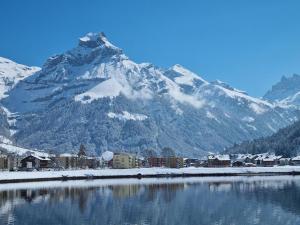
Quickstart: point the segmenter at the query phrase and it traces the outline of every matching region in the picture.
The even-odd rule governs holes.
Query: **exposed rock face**
[[[279,82],[277,84],[273,85],[272,89],[267,92],[264,96],[265,99],[272,101],[276,101],[278,104],[290,106],[295,106],[299,107],[300,105],[300,75],[294,74],[293,76],[289,77],[287,77],[283,76]]]

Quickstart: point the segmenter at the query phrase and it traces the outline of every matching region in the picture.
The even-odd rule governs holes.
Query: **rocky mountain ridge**
[[[178,155],[196,156],[222,150],[233,143],[269,135],[281,128],[290,124],[298,119],[298,110],[291,106],[282,107],[269,101],[255,98],[220,81],[209,82],[182,66],[177,64],[168,69],[161,68],[149,63],[135,63],[126,56],[121,49],[111,44],[103,33],[90,33],[79,39],[78,46],[64,53],[49,58],[40,70],[21,80],[9,90],[1,101],[3,108],[13,124],[8,123],[8,128],[11,132],[11,140],[22,146],[56,151],[60,152],[71,151],[82,143],[93,153],[99,154],[107,150],[137,152],[142,153],[146,149],[153,149],[158,152],[164,147],[172,147]]]

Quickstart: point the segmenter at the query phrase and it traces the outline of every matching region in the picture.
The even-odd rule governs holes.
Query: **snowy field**
[[[232,167],[224,168],[195,168],[193,167],[176,169],[166,168],[146,168],[124,169],[108,169],[86,170],[78,170],[56,171],[47,171],[25,172],[0,172],[0,182],[15,181],[23,181],[37,179],[59,179],[63,177],[63,176],[71,178],[84,178],[93,176],[96,177],[110,178],[117,177],[122,177],[135,176],[139,174],[143,176],[148,175],[159,176],[166,175],[190,175],[207,176],[212,175],[216,176],[229,175],[259,175],[272,174],[276,175],[286,173],[300,173],[300,166],[283,166],[281,167],[264,167],[230,168]]]

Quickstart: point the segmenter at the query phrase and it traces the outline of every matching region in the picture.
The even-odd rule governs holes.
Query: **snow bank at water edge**
[[[60,179],[64,177],[66,179],[82,179],[94,177],[97,178],[114,178],[145,177],[149,177],[178,176],[183,176],[187,175],[194,176],[220,176],[227,175],[225,176],[248,175],[263,175],[267,174],[270,175],[287,174],[285,175],[300,173],[300,166],[285,166],[281,167],[264,167],[242,168],[195,168],[193,167],[176,169],[166,168],[146,168],[124,169],[110,169],[88,170],[79,170],[57,171],[48,171],[26,172],[0,172],[0,183],[9,182],[21,182],[32,181],[36,180],[36,181]]]

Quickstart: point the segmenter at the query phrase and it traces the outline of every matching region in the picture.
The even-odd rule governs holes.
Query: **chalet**
[[[291,159],[292,165],[295,165],[300,166],[300,156],[297,156]]]
[[[262,166],[267,167],[271,167],[275,165],[276,165],[275,159],[272,157],[267,157],[263,159],[262,160]]]
[[[20,168],[24,170],[29,170],[38,169],[36,170],[46,169],[50,167],[51,167],[51,159],[47,157],[43,157],[34,155],[30,155],[24,158],[20,161]]]
[[[280,158],[282,158],[282,156],[268,155],[262,159],[262,165],[268,167],[272,166],[279,165],[280,161]]]
[[[200,167],[202,165],[202,161],[200,159],[194,158],[186,158],[185,161],[185,166],[188,167]]]
[[[291,159],[289,158],[280,158],[279,161],[279,165],[281,166],[290,165],[291,161]]]
[[[255,158],[257,157],[256,155],[248,154],[239,154],[236,159],[236,161],[240,161],[246,163],[255,163]]]
[[[207,159],[207,163],[208,167],[229,167],[231,165],[231,161],[229,155],[209,155]]]
[[[246,163],[240,160],[236,160],[232,163],[232,167],[243,167],[245,164]]]
[[[135,156],[131,154],[125,153],[115,153],[113,157],[113,168],[118,169],[124,169],[133,168],[137,167],[137,161]]]
[[[268,155],[268,153],[264,153],[260,154],[257,154],[254,160],[255,164],[258,166],[263,166],[263,159],[267,157]]]

